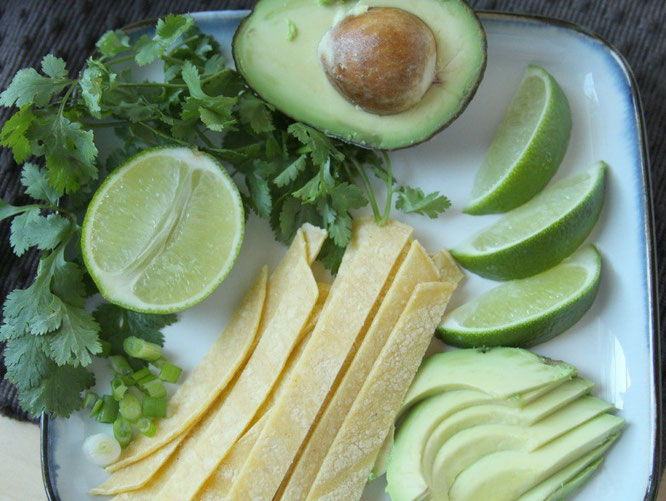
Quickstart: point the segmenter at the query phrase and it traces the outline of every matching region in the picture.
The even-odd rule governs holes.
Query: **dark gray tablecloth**
[[[665,237],[666,219],[666,144],[666,37],[662,31],[666,20],[666,0],[477,0],[470,3],[477,9],[505,11],[555,17],[579,24],[595,32],[615,45],[627,58],[636,76],[642,96],[648,131],[656,222],[656,238],[658,243],[659,281],[662,291],[666,275]],[[66,0],[56,1],[34,0],[3,0],[0,4],[0,89],[4,89],[18,69],[28,66],[37,66],[43,55],[52,52],[66,59],[72,72],[78,71],[86,58],[93,50],[95,41],[104,31],[165,14],[191,11],[248,8],[255,3],[251,0]],[[16,287],[26,287],[31,281],[37,263],[35,254],[18,259],[12,254],[8,244],[9,226],[5,221],[0,227],[0,302],[4,301],[6,294]],[[19,170],[7,150],[0,152],[0,194],[5,201],[18,204],[28,203],[19,183]],[[0,383],[0,412],[19,419],[26,419],[18,406],[15,390],[4,381]],[[660,307],[662,325],[666,325],[664,293]],[[11,114],[3,107],[0,111],[0,125]],[[0,379],[4,374],[4,368],[0,362]]]

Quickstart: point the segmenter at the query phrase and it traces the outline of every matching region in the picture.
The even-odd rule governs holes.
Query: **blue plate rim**
[[[653,445],[653,460],[647,489],[644,496],[644,500],[655,500],[662,473],[662,384],[661,345],[658,307],[659,301],[654,213],[648,144],[643,108],[639,90],[635,77],[626,59],[614,45],[589,29],[562,19],[537,15],[479,10],[475,12],[483,19],[494,19],[505,21],[528,22],[567,29],[575,32],[601,45],[616,61],[626,81],[630,94],[635,123],[637,127],[642,187],[642,199],[645,210],[644,226],[646,269],[646,283],[649,289],[648,299],[649,327],[652,335],[651,344],[653,358],[652,363],[653,381],[652,404],[654,420],[651,424]],[[49,427],[50,419],[47,414],[42,414],[40,421],[40,450],[42,478],[48,501],[60,501],[51,471],[49,440]],[[204,11],[190,13],[195,19],[213,16],[221,16],[228,19],[241,19],[250,14],[251,10],[222,10],[220,11]],[[124,31],[133,31],[157,24],[157,19],[148,19],[124,27]]]

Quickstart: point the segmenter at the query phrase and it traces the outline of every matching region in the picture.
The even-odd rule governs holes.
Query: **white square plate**
[[[437,220],[394,213],[394,217],[414,226],[419,240],[430,250],[455,246],[471,233],[491,223],[497,216],[469,216],[459,212],[468,198],[475,175],[501,117],[528,63],[540,64],[558,80],[570,100],[573,117],[572,140],[555,180],[584,169],[598,159],[610,164],[605,206],[600,220],[588,241],[596,243],[604,258],[600,293],[590,311],[568,332],[533,349],[540,354],[570,362],[579,368],[581,375],[597,383],[595,394],[613,403],[627,422],[626,429],[595,476],[578,495],[576,499],[629,501],[653,496],[659,470],[659,358],[651,206],[644,129],[635,82],[623,58],[607,43],[577,27],[558,21],[484,12],[480,16],[488,36],[488,65],[484,80],[469,107],[454,124],[424,144],[392,154],[395,176],[402,182],[442,192],[451,198],[454,207]],[[204,302],[182,313],[178,323],[166,329],[168,357],[187,370],[193,369],[224,326],[240,298],[263,264],[276,265],[285,249],[276,243],[266,222],[250,216],[238,263],[222,286]],[[107,428],[79,413],[66,420],[42,420],[43,472],[48,498],[68,501],[94,499],[86,491],[101,482],[107,474],[84,459],[81,448],[83,438]],[[201,29],[214,35],[228,53],[236,25],[247,12],[225,11],[193,14]],[[470,274],[454,298],[452,308],[492,287],[494,283]],[[382,478],[367,486],[364,500],[386,500]],[[97,366],[98,388],[108,388],[108,375]]]

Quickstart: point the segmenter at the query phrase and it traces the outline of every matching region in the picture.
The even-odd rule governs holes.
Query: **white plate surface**
[[[492,222],[497,216],[471,216],[460,213],[470,194],[473,179],[498,123],[528,63],[541,64],[558,80],[570,100],[573,117],[573,131],[567,154],[554,180],[582,171],[596,160],[605,160],[610,166],[604,213],[588,241],[595,243],[603,255],[603,272],[600,293],[592,308],[579,323],[562,335],[533,349],[540,354],[567,361],[579,367],[581,375],[597,383],[595,395],[614,403],[627,422],[627,428],[595,476],[576,497],[581,500],[640,500],[648,491],[654,459],[656,413],[653,334],[649,222],[643,166],[642,129],[632,96],[631,84],[621,60],[601,41],[565,26],[527,18],[485,14],[481,16],[488,35],[488,65],[484,80],[470,106],[452,126],[422,145],[392,154],[395,175],[400,181],[429,190],[438,190],[450,197],[454,207],[437,220],[394,213],[395,217],[415,227],[418,238],[431,251],[455,246],[467,236]],[[284,247],[274,241],[267,223],[251,216],[240,256],[230,276],[207,301],[182,313],[179,322],[165,330],[167,356],[187,371],[195,366],[227,322],[238,301],[264,263],[274,267],[284,252]],[[67,420],[49,421],[45,460],[51,485],[63,501],[93,499],[86,491],[104,480],[106,473],[86,461],[80,449],[85,436],[108,429],[79,413]],[[201,28],[217,37],[228,52],[234,29],[243,12],[212,12],[194,14]],[[452,301],[454,307],[492,287],[494,283],[470,274]],[[364,500],[387,499],[382,478],[367,487]],[[96,367],[100,391],[108,390],[108,376]]]

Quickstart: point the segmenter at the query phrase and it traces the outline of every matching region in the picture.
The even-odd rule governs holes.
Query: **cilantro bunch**
[[[82,263],[79,244],[81,220],[98,184],[116,167],[141,149],[164,145],[194,146],[220,159],[241,189],[245,207],[269,221],[278,240],[289,244],[300,224],[307,222],[326,228],[329,234],[320,258],[334,272],[350,239],[353,211],[369,204],[379,225],[387,222],[392,204],[403,212],[436,217],[450,205],[447,198],[435,192],[426,195],[421,189],[397,185],[388,156],[337,141],[306,125],[297,124],[254,95],[237,72],[229,67],[216,40],[198,30],[191,17],[170,15],[158,21],[154,35],[134,39],[121,30],[106,32],[97,43],[97,52],[74,79],[70,75],[64,60],[49,54],[42,60],[41,73],[32,68],[20,70],[0,97],[0,105],[19,108],[0,130],[0,145],[11,149],[16,162],[23,165],[22,182],[35,204],[17,207],[0,200],[0,220],[12,217],[10,244],[19,257],[31,247],[42,252],[36,279],[29,288],[11,291],[4,305],[0,340],[5,342],[6,377],[18,387],[22,407],[36,417],[43,412],[65,417],[82,405],[81,392],[95,384],[88,367],[96,355],[120,354],[125,337],[134,336],[163,345],[162,328],[177,320],[175,315],[158,316],[136,313],[104,302],[92,314],[85,306],[97,292]],[[112,131],[119,146],[102,161],[96,144]],[[132,67],[153,65],[161,76],[156,80],[138,81],[132,74]],[[387,197],[381,208],[375,196],[370,175],[386,186]]]

